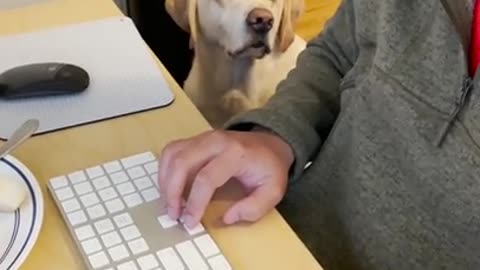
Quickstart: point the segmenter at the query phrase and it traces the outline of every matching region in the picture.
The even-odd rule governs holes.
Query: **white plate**
[[[12,176],[14,180],[23,183],[27,191],[28,196],[20,208],[13,213],[4,213],[0,212],[0,270],[14,270],[19,268],[29,254],[37,239],[43,220],[43,215],[44,203],[42,194],[37,180],[27,167],[18,160],[10,155],[0,160],[0,172],[7,174]]]

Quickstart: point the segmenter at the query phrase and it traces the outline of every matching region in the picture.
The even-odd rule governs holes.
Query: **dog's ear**
[[[187,3],[188,5],[189,0],[165,0],[165,7],[166,11],[178,26],[182,28],[185,32],[190,32],[189,28],[188,15],[188,8]]]
[[[196,38],[197,33],[196,10],[196,0],[165,0],[165,8],[167,12],[179,27],[180,27],[186,32],[190,33],[190,45],[192,48]]]
[[[278,49],[282,52],[286,51],[293,41],[295,35],[294,28],[297,21],[299,17],[303,14],[305,6],[304,0],[283,0],[283,6],[282,15],[277,36],[277,45]]]

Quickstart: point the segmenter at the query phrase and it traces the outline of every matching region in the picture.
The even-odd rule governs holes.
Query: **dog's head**
[[[196,41],[199,33],[206,39],[219,45],[232,57],[240,57],[244,56],[260,58],[274,50],[284,52],[294,40],[294,25],[299,16],[303,13],[304,0],[165,0],[166,10],[177,24],[184,30],[190,33],[192,44]]]

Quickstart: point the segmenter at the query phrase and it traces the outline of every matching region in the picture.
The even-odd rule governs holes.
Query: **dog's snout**
[[[247,24],[254,32],[258,34],[263,34],[261,35],[268,33],[272,27],[273,23],[273,15],[269,10],[261,8],[256,8],[252,10],[251,10],[247,17]]]

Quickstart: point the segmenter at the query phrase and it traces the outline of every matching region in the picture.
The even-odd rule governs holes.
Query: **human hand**
[[[233,178],[239,181],[246,190],[248,195],[231,206],[223,216],[223,220],[227,225],[241,221],[257,221],[278,204],[284,195],[287,186],[289,169],[293,162],[293,153],[289,145],[280,138],[272,133],[260,131],[245,132],[229,131],[209,131],[188,139],[180,140],[171,143],[165,147],[159,159],[159,167],[158,180],[163,199],[166,204],[170,218],[177,219],[182,215],[187,226],[193,227],[200,221],[216,189],[222,186],[228,181]],[[183,197],[187,185],[191,185],[190,191],[186,198]]]

